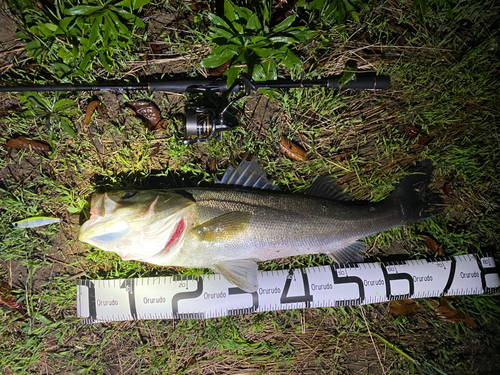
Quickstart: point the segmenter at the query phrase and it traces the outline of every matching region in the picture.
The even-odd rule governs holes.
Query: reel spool
[[[239,126],[237,118],[228,111],[237,101],[250,94],[252,90],[256,90],[256,85],[250,78],[243,75],[240,79],[236,80],[227,91],[230,97],[232,92],[244,90],[244,92],[231,100],[224,108],[220,109],[221,107],[217,102],[220,97],[216,97],[215,93],[220,91],[202,87],[191,91],[204,94],[198,98],[198,103],[189,104],[185,106],[185,119],[184,123],[185,127],[186,137],[183,142],[188,145],[200,142],[207,142],[217,134],[225,131],[229,131]],[[202,105],[202,100],[206,102],[207,105]],[[225,100],[227,103],[228,97],[224,97]]]

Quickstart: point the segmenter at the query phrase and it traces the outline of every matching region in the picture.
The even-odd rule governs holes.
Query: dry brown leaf
[[[417,136],[419,132],[418,128],[414,126],[408,126],[406,130],[406,134],[407,138],[411,139],[415,139]]]
[[[209,76],[221,76],[226,72],[230,65],[231,61],[231,59],[226,62],[218,67],[212,70],[209,74]]]
[[[215,172],[217,168],[217,159],[215,158],[209,158],[208,162],[207,163],[208,168],[211,172]]]
[[[97,108],[99,115],[103,115],[104,109],[105,107],[103,103],[96,99],[90,102],[88,106],[86,111],[86,115],[84,120],[84,124],[89,127],[89,131],[96,149],[100,154],[104,155],[106,154],[106,150],[99,138],[97,133],[97,129],[95,125],[91,124],[92,120],[92,116]]]
[[[203,1],[187,1],[189,8],[193,11],[197,11],[197,12],[205,10],[209,10],[209,8],[207,2]]]
[[[420,134],[420,135],[417,142],[418,144],[423,146],[427,145],[430,141],[431,139],[428,135],[424,134]]]
[[[92,115],[96,109],[98,109],[100,105],[100,101],[96,100],[94,100],[89,103],[89,104],[86,111],[86,115],[84,120],[84,124],[87,126],[89,125],[92,119]]]
[[[42,141],[32,140],[28,139],[23,136],[20,136],[14,139],[11,139],[6,142],[6,146],[11,148],[20,149],[31,149],[35,151],[50,151],[50,146]]]
[[[133,111],[134,115],[144,121],[148,129],[152,131],[165,131],[168,124],[167,120],[162,119],[160,112],[157,106],[153,103],[145,100],[136,101],[127,103],[127,106]]]
[[[19,99],[15,98],[9,98],[4,100],[1,106],[5,108],[10,110],[12,109],[16,109],[21,107],[21,103]]]
[[[445,254],[441,246],[431,237],[427,235],[420,235],[420,236],[424,241],[424,243],[429,250],[434,254],[436,254],[439,256],[445,256]]]
[[[452,189],[451,184],[447,182],[447,183],[444,184],[442,189],[444,194],[448,196],[449,197],[450,197],[452,193]]]
[[[337,156],[335,159],[337,162],[341,162],[343,164],[347,164],[348,160],[346,159],[351,156],[351,155],[347,153],[343,153],[343,154]]]
[[[390,302],[387,312],[395,316],[411,316],[415,315],[420,308],[420,306],[411,299],[404,300],[395,300]]]
[[[159,152],[160,150],[160,146],[158,144],[153,147],[153,151],[150,153],[148,157],[151,158],[155,157]]]
[[[441,297],[439,307],[435,308],[435,315],[440,318],[446,321],[451,323],[455,323],[464,322],[468,328],[472,329],[477,328],[477,324],[471,317],[459,310],[454,309],[448,302],[448,297]],[[437,305],[434,301],[433,306]]]
[[[406,46],[408,43],[406,39],[407,38],[401,37],[396,41],[396,45],[399,46]]]
[[[154,127],[150,128],[150,130],[155,131],[166,131],[167,127],[168,127],[169,121],[165,119],[163,119],[159,121]]]
[[[24,311],[23,304],[21,303],[17,303],[17,298],[14,297],[11,292],[11,289],[8,283],[7,283],[3,281],[1,282],[0,283],[0,304],[3,304],[25,316],[26,312]]]
[[[290,158],[291,159],[299,161],[306,161],[307,159],[307,155],[306,151],[296,144],[289,140],[283,137],[280,143],[280,148],[283,154]]]
[[[162,48],[160,43],[151,42],[149,45],[152,52],[152,54],[156,55],[160,55],[162,52]]]

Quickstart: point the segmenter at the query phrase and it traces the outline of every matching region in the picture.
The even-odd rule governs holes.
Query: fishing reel
[[[205,85],[201,86],[190,86],[189,92],[198,94],[197,98],[185,106],[185,111],[184,122],[186,138],[183,142],[188,145],[200,142],[206,142],[222,132],[234,130],[240,124],[234,115],[230,113],[230,108],[238,101],[257,89],[255,82],[248,75],[241,75],[227,90],[224,94],[220,95],[221,91],[219,85],[209,86]],[[232,93],[243,92],[230,100],[229,100]]]

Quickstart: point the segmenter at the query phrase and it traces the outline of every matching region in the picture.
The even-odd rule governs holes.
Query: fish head
[[[175,191],[146,190],[144,191],[122,191],[100,194],[94,194],[91,199],[90,219],[83,224],[80,230],[79,239],[103,250],[115,252],[126,260],[147,260],[161,253],[168,252],[176,247],[180,246],[190,220],[189,207],[195,202],[187,196]]]

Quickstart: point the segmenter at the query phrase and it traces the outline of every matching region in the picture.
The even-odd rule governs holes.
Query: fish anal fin
[[[334,178],[328,175],[324,175],[317,178],[314,182],[305,192],[309,195],[339,201],[351,201],[354,199],[347,193],[345,193],[335,180]]]
[[[254,260],[248,259],[241,260],[226,261],[215,264],[214,267],[229,281],[245,291],[251,293],[257,291],[258,287],[258,265]]]
[[[235,211],[217,217],[201,224],[191,229],[192,234],[201,241],[221,241],[232,237],[244,231],[248,227],[252,214],[248,212],[239,211]]]
[[[366,252],[366,243],[361,241],[357,241],[341,248],[336,249],[331,252],[327,253],[328,256],[336,262],[338,263],[359,262],[363,262],[363,257],[358,252]]]

